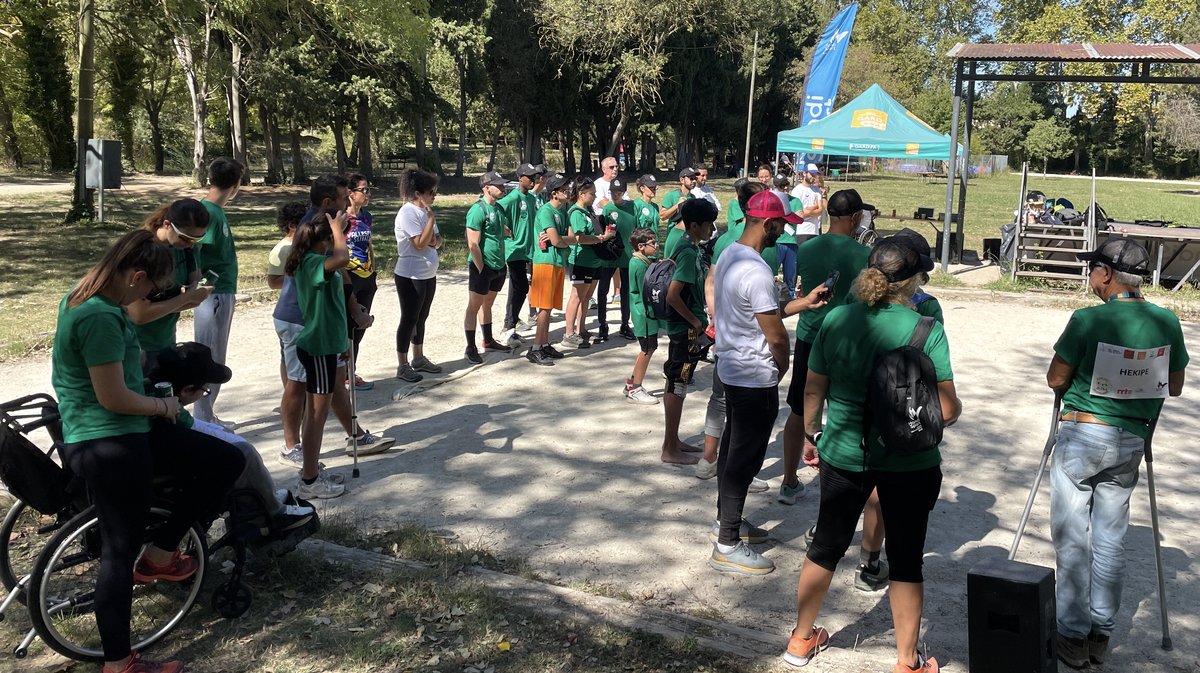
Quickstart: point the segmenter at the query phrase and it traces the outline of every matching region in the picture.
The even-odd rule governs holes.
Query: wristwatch
[[[822,436],[822,431],[817,431],[816,433],[811,435],[806,432],[805,435],[806,439],[814,445],[814,446],[818,444],[820,439]]]

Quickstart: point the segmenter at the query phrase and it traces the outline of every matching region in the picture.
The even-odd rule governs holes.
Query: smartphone
[[[219,274],[212,270],[207,270],[197,284],[200,287],[214,286],[219,278]]]
[[[823,283],[824,289],[820,294],[821,298],[826,300],[830,299],[840,277],[840,272],[837,270],[833,270]]]

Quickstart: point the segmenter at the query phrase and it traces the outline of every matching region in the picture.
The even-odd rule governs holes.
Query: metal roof
[[[1017,61],[1159,62],[1200,63],[1200,44],[1143,44],[1121,43],[1035,43],[1013,44],[971,44],[957,43],[946,55],[951,58],[966,60]]]

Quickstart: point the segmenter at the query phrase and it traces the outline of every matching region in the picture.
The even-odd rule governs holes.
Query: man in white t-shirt
[[[795,234],[797,246],[810,238],[820,234],[821,217],[825,210],[824,200],[822,196],[820,187],[816,181],[819,171],[816,165],[809,163],[801,176],[801,180],[793,189],[791,194],[793,198],[799,199],[804,209],[798,213],[803,217],[803,222],[796,226]]]
[[[604,207],[611,202],[611,183],[618,173],[618,162],[616,158],[611,156],[603,159],[601,165],[602,175],[595,180],[594,183],[596,190],[596,197],[592,207],[595,214],[602,215]],[[623,197],[626,201],[628,197]]]
[[[707,180],[709,173],[709,165],[702,163],[698,163],[694,167],[697,172],[696,179],[696,185],[691,191],[692,195],[697,198],[703,198],[709,201],[717,208],[718,212],[721,210],[721,205],[712,188],[707,186]]]
[[[743,521],[742,514],[749,485],[761,468],[779,409],[778,382],[789,366],[789,339],[779,311],[779,301],[771,269],[761,257],[762,250],[775,244],[788,223],[795,223],[800,218],[788,212],[784,201],[776,194],[766,190],[755,195],[747,203],[744,231],[737,241],[729,245],[721,255],[714,281],[714,323],[716,331],[717,372],[725,386],[727,417],[718,458],[718,511],[717,536],[708,564],[717,571],[756,575],[772,572],[775,564],[752,549],[748,543],[765,541],[765,532]],[[815,291],[810,297],[797,300],[804,310],[824,304]]]

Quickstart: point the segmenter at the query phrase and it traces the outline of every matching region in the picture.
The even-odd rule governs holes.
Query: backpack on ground
[[[943,421],[935,369],[932,361],[923,349],[936,321],[931,317],[921,317],[906,345],[884,353],[876,360],[868,382],[867,406],[864,412],[864,443],[872,427],[878,433],[883,446],[888,452],[913,453],[925,450],[939,443],[943,434]]]
[[[671,257],[653,262],[647,269],[643,278],[642,296],[648,313],[648,317],[658,320],[666,320],[676,316],[676,311],[668,304],[667,295],[676,266],[675,255],[679,253],[678,247]]]

